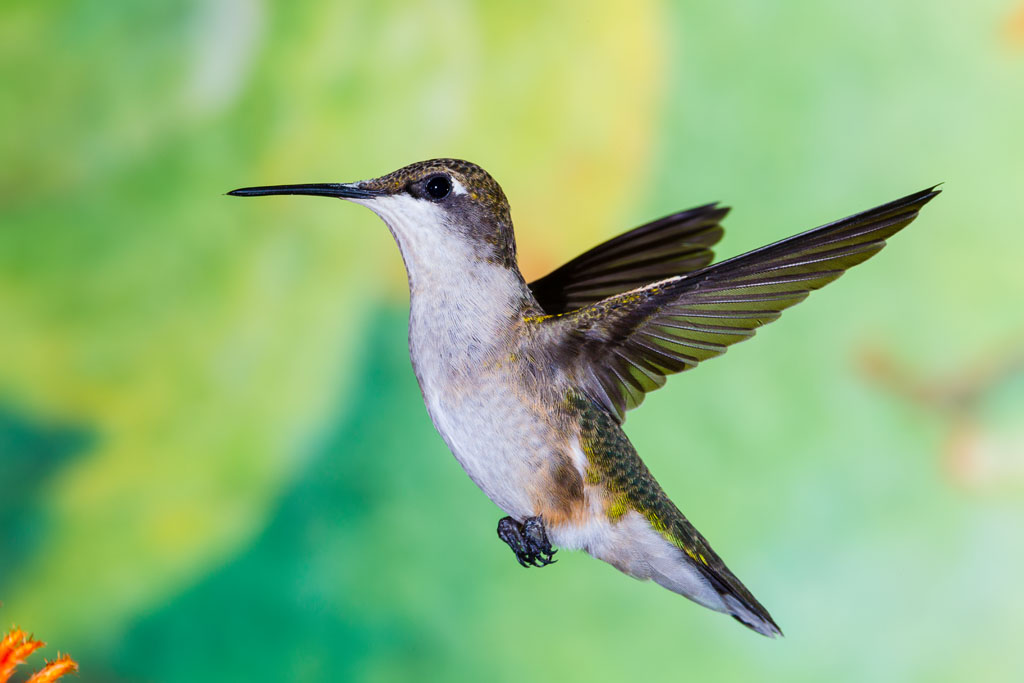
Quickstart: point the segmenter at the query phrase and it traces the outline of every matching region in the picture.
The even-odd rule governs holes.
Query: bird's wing
[[[622,421],[626,411],[640,404],[646,393],[664,385],[666,375],[690,369],[702,361],[723,354],[729,345],[753,336],[755,328],[779,318],[781,311],[803,300],[811,292],[838,278],[845,270],[871,257],[883,247],[886,239],[913,221],[921,207],[940,192],[931,188],[884,205],[789,238],[683,276],[674,277],[616,295],[567,314],[542,319],[543,323],[555,326],[558,354],[588,393]]]
[[[670,215],[641,226],[598,245],[545,276],[528,285],[544,311],[549,314],[560,314],[587,306],[607,297],[669,277],[685,274],[706,266],[714,259],[710,247],[721,239],[723,231],[719,223],[730,209],[710,204]]]

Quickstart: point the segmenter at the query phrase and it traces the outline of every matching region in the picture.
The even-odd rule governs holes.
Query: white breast
[[[465,392],[455,395],[443,388],[438,389],[429,372],[419,374],[428,411],[435,425],[456,458],[470,477],[498,507],[519,520],[537,514],[529,494],[531,481],[549,457],[549,452],[536,416],[525,411],[521,403],[509,400],[507,391],[496,385],[488,386],[478,383]]]
[[[400,247],[411,284],[410,350],[427,409],[438,431],[472,480],[505,512],[519,519],[535,514],[529,492],[530,482],[550,456],[547,424],[537,412],[537,404],[510,389],[509,378],[519,341],[511,338],[510,322],[518,313],[524,285],[520,276],[504,267],[480,261],[471,246],[444,225],[444,212],[429,204],[407,197],[391,197],[366,203],[386,221]]]

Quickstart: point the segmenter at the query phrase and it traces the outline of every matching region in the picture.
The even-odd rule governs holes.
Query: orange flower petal
[[[35,640],[19,628],[13,627],[0,641],[0,683],[6,683],[17,666],[23,662],[32,653],[46,644]]]
[[[47,663],[43,669],[33,675],[28,679],[27,683],[50,683],[70,672],[74,672],[78,670],[78,665],[69,655],[65,654],[60,656],[52,662]]]

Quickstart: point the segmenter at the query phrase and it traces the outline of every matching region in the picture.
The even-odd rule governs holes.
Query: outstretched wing
[[[660,280],[694,271],[709,264],[714,257],[710,247],[721,239],[723,231],[719,223],[730,209],[710,204],[670,215],[641,226],[598,245],[547,275],[528,285],[544,311],[549,314],[560,314],[587,306],[607,297]]]
[[[683,276],[674,277],[616,295],[565,315],[547,319],[545,323],[561,326],[561,354],[587,392],[621,420],[626,411],[640,404],[646,393],[664,385],[666,375],[690,369],[702,361],[723,354],[729,345],[753,336],[755,328],[777,319],[783,310],[803,300],[811,292],[838,278],[845,270],[871,257],[885,246],[885,240],[914,220],[920,208],[940,192],[933,187],[890,203],[795,236]]]

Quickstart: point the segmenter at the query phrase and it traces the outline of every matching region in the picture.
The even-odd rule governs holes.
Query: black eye
[[[432,200],[440,200],[448,196],[452,189],[452,182],[446,175],[438,175],[427,180],[424,187],[427,194]]]

